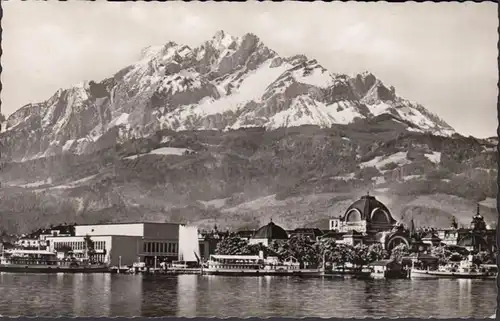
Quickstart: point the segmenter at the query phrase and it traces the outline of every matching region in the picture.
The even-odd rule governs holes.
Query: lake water
[[[375,316],[398,317],[470,317],[479,318],[488,317],[495,313],[497,292],[495,280],[344,280],[324,278],[268,277],[233,277],[188,275],[174,276],[152,276],[97,274],[28,274],[0,273],[0,315],[7,316],[27,315],[32,316],[143,316],[147,317],[162,316],[192,317],[196,316],[239,317],[255,316],[260,317],[279,316],[356,317]]]

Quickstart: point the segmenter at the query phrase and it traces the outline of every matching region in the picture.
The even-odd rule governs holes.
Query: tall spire
[[[414,220],[412,216],[410,224],[410,237],[413,237],[415,233],[415,229]]]

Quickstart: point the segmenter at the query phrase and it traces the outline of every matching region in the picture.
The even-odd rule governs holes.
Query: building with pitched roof
[[[258,229],[249,241],[249,244],[261,244],[267,246],[273,241],[275,240],[279,241],[283,240],[287,240],[289,237],[287,232],[281,227],[277,225],[271,220],[268,224]]]

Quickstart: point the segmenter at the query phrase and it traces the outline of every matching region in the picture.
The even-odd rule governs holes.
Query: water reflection
[[[177,314],[178,302],[177,304],[178,297],[177,293],[178,289],[177,284],[179,278],[172,276],[144,276],[142,281],[141,304],[141,316],[149,317],[164,316],[176,316]],[[139,278],[142,276],[134,276]]]
[[[182,317],[196,317],[198,294],[197,296],[198,280],[198,275],[180,275],[177,279],[177,292],[178,300],[177,298],[178,309],[177,316]]]
[[[6,316],[24,315],[37,316],[146,316],[177,316],[192,317],[196,316],[241,317],[255,316],[260,317],[281,316],[302,317],[306,316],[331,317],[427,317],[433,316],[441,318],[458,317],[488,317],[496,311],[496,285],[494,281],[468,280],[375,280],[371,281],[282,277],[228,277],[187,275],[175,277],[171,276],[152,277],[131,275],[90,274],[58,275],[0,273],[0,314]]]
[[[106,316],[110,315],[111,295],[112,297],[111,288],[111,274],[73,274],[73,315],[80,316]]]
[[[110,281],[111,284],[109,292],[111,296],[109,311],[110,310],[109,316],[115,316],[130,317],[142,315],[143,282],[142,276],[119,274],[121,275],[111,275]]]

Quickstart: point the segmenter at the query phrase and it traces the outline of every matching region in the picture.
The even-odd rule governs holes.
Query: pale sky
[[[398,95],[420,103],[446,121],[460,133],[480,137],[496,136],[497,118],[497,88],[498,76],[497,63],[498,21],[496,4],[491,2],[477,3],[420,3],[408,2],[404,3],[318,2],[311,3],[289,2],[274,3],[158,2],[67,2],[3,1],[2,82],[2,112],[8,115],[27,103],[47,100],[58,88],[66,88],[85,80],[99,81],[110,76],[137,59],[144,47],[173,41],[194,47],[209,39],[220,29],[234,36],[253,32],[269,47],[282,56],[304,54],[311,59],[316,59],[331,72],[353,74],[369,70],[387,85],[394,85]]]

